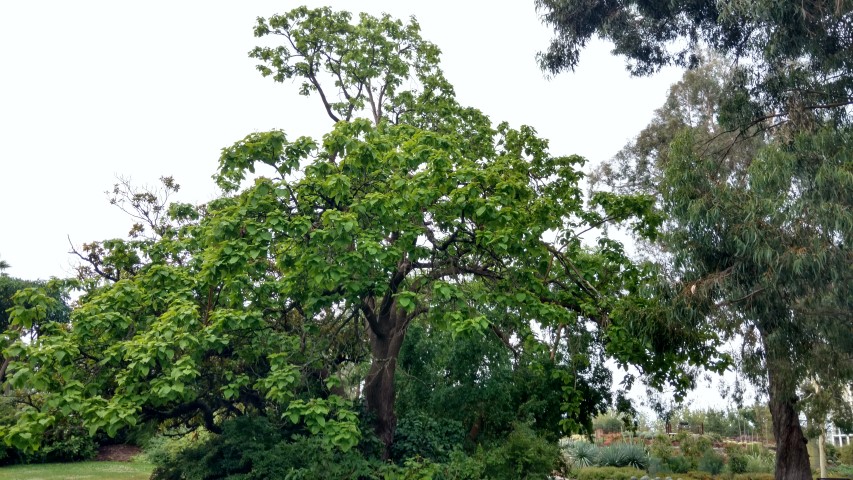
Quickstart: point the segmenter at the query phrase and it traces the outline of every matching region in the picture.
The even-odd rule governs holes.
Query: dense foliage
[[[138,190],[123,181],[113,191],[112,202],[135,218],[129,238],[89,243],[74,251],[84,262],[78,279],[65,286],[82,290],[68,327],[52,326],[30,341],[15,337],[5,353],[13,359],[10,385],[39,395],[43,403],[17,408],[12,423],[1,426],[4,441],[19,448],[34,448],[62,418],[77,418],[90,433],[118,434],[152,424],[184,431],[204,427],[213,437],[175,457],[163,456],[159,477],[223,478],[232,475],[276,476],[289,468],[317,476],[304,452],[338,465],[343,476],[374,478],[368,472],[379,458],[412,471],[469,470],[472,478],[541,478],[560,465],[555,440],[564,432],[590,431],[592,418],[610,405],[610,374],[602,365],[607,355],[638,366],[652,381],[684,391],[694,379],[684,364],[719,366],[713,332],[676,324],[656,325],[657,317],[634,317],[635,305],[655,306],[656,270],[629,260],[619,243],[595,232],[603,224],[618,223],[651,237],[660,223],[650,196],[602,193],[585,200],[580,187],[584,158],[552,155],[533,128],[494,124],[478,110],[460,105],[438,66],[438,48],[420,38],[418,24],[322,9],[301,8],[257,22],[256,36],[284,42],[253,49],[261,73],[281,82],[296,78],[303,94],[316,94],[334,124],[321,140],[271,131],[251,134],[223,150],[215,178],[225,195],[203,206],[167,202],[180,186],[164,176],[160,192]],[[20,329],[45,320],[45,303],[17,296],[10,323]],[[260,436],[250,441],[241,425]]]
[[[850,129],[844,125],[800,123],[767,136],[757,126],[745,136],[720,124],[720,98],[726,95],[725,81],[732,72],[718,60],[686,73],[683,80],[672,88],[669,99],[635,141],[598,171],[599,178],[616,191],[657,195],[659,208],[669,214],[661,235],[649,251],[671,272],[671,284],[681,300],[673,303],[673,315],[703,315],[723,336],[742,339],[743,348],[738,354],[744,374],[767,393],[779,455],[776,475],[809,475],[807,452],[798,414],[803,413],[823,423],[830,411],[840,421],[850,416],[850,405],[844,398],[844,387],[853,376],[849,345],[853,270],[851,266],[853,179],[850,169]]]
[[[539,56],[542,68],[553,73],[572,69],[579,63],[581,51],[593,36],[614,42],[613,53],[625,57],[630,71],[637,75],[649,75],[668,65],[695,67],[701,64],[708,51],[727,58],[735,68],[726,81],[726,95],[720,99],[720,120],[727,128],[741,129],[767,122],[779,124],[792,120],[799,121],[814,116],[847,119],[853,84],[853,3],[846,0],[807,0],[799,2],[782,2],[771,0],[738,0],[723,2],[712,0],[669,1],[659,0],[632,0],[591,2],[587,0],[538,0],[537,5],[545,23],[554,28],[555,36],[548,49]]]

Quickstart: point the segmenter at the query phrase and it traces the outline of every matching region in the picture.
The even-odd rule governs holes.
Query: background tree
[[[706,315],[725,336],[740,335],[743,339],[743,367],[749,378],[767,390],[777,444],[777,478],[806,478],[811,475],[799,414],[810,409],[810,398],[801,399],[802,387],[819,377],[825,385],[847,385],[853,373],[850,362],[850,305],[851,253],[849,248],[853,225],[850,213],[853,189],[848,146],[850,131],[844,127],[802,131],[789,141],[777,136],[753,136],[744,141],[736,141],[739,134],[720,125],[720,96],[725,96],[726,69],[714,61],[686,73],[684,79],[671,89],[669,99],[637,139],[598,171],[600,178],[620,191],[655,193],[660,207],[670,215],[659,241],[659,260],[667,265],[674,285],[699,314]]]
[[[553,74],[572,69],[579,63],[581,50],[593,35],[614,42],[613,54],[625,56],[629,70],[636,75],[649,75],[668,65],[695,67],[702,63],[705,48],[726,59],[734,69],[725,84],[726,95],[720,99],[722,124],[731,129],[743,129],[757,125],[768,127],[778,126],[792,120],[802,122],[814,117],[830,117],[837,121],[846,121],[849,113],[844,107],[853,102],[853,40],[851,18],[852,3],[847,0],[807,0],[800,2],[778,2],[771,0],[719,2],[715,0],[678,1],[642,1],[636,0],[593,2],[586,0],[536,0],[545,23],[554,28],[555,36],[547,50],[538,56],[542,67]]]

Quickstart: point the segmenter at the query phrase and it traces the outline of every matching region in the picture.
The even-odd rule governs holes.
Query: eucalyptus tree
[[[626,58],[628,70],[634,75],[650,75],[669,65],[693,68],[701,64],[706,51],[725,57],[734,68],[725,83],[726,96],[722,97],[720,114],[728,128],[742,129],[754,126],[768,127],[786,123],[792,117],[800,121],[815,116],[847,121],[849,111],[844,107],[853,103],[853,5],[849,0],[807,0],[796,2],[781,2],[773,0],[735,0],[723,2],[714,0],[664,1],[629,0],[592,2],[588,0],[536,0],[543,21],[554,29],[554,38],[546,50],[538,56],[543,69],[555,73],[574,69],[579,63],[582,50],[594,35],[614,43],[613,53]]]
[[[341,380],[363,361],[369,364],[361,394],[388,456],[394,435],[397,360],[411,324],[419,321],[460,333],[485,331],[512,349],[513,338],[532,338],[533,323],[551,332],[577,362],[595,348],[638,366],[660,381],[686,386],[691,380],[680,365],[716,362],[713,335],[671,323],[665,341],[654,336],[655,329],[625,315],[637,301],[648,303],[654,272],[628,260],[619,243],[601,236],[585,247],[579,235],[610,221],[652,236],[659,221],[650,208],[655,200],[643,195],[598,194],[586,203],[580,188],[582,157],[551,155],[533,128],[494,124],[480,111],[460,105],[438,66],[439,49],[420,37],[418,23],[319,9],[302,8],[257,21],[256,36],[281,41],[253,49],[260,71],[278,81],[297,80],[301,94],[315,95],[334,124],[321,141],[277,131],[253,133],[222,151],[215,179],[225,195],[203,206],[164,203],[143,192],[117,194],[138,217],[130,240],[109,240],[85,245],[80,254],[88,265],[81,270],[84,293],[72,315],[72,328],[55,328],[32,344],[16,343],[6,351],[15,358],[13,384],[44,391],[46,409],[22,409],[17,424],[2,431],[7,442],[28,445],[60,415],[78,414],[92,431],[114,432],[144,420],[204,426],[216,433],[223,419],[247,414],[281,418],[293,433],[318,434],[333,448],[351,448],[359,439],[356,414]],[[577,431],[591,413],[582,390],[574,388],[584,370],[559,370],[563,428]],[[11,321],[20,323],[40,312],[23,306]],[[257,168],[265,169],[265,175],[248,181]],[[171,179],[163,179],[166,190],[178,188]],[[594,341],[572,344],[579,335]]]
[[[692,314],[704,315],[725,337],[742,336],[744,373],[767,392],[777,446],[776,478],[811,478],[800,413],[818,419],[835,405],[836,417],[848,416],[841,387],[853,380],[853,354],[851,312],[853,265],[850,244],[853,233],[853,182],[849,127],[828,125],[805,128],[802,124],[774,130],[772,134],[750,135],[762,127],[756,126],[745,136],[720,125],[720,97],[726,95],[725,82],[730,72],[718,59],[686,73],[682,81],[671,88],[669,98],[646,129],[616,157],[599,168],[596,177],[619,192],[656,194],[659,207],[669,215],[657,242],[658,260],[666,266],[682,300],[696,309]],[[819,395],[807,395],[815,380],[828,387]]]

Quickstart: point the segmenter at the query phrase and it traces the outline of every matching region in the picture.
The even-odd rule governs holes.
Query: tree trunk
[[[780,480],[811,480],[812,476],[807,447],[807,441],[802,431],[798,412],[796,408],[796,397],[790,360],[772,354],[773,349],[766,349],[769,390],[769,405],[772,418],[773,430],[776,441],[776,466],[775,479]]]
[[[390,458],[391,448],[396,427],[397,420],[394,409],[396,395],[395,382],[395,372],[400,351],[405,335],[405,330],[402,326],[404,316],[391,314],[390,318],[382,319],[379,326],[386,327],[377,332],[373,328],[368,329],[371,347],[372,363],[365,381],[364,394],[367,409],[374,417],[376,433],[384,446],[383,459]]]

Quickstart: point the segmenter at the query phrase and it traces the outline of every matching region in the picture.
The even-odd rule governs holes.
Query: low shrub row
[[[666,478],[674,480],[716,480],[720,478],[707,472],[691,471],[675,475],[665,475],[649,476],[643,471],[635,468],[627,467],[618,468],[614,467],[584,467],[576,470],[572,472],[572,479],[577,480],[636,480],[645,478],[654,480],[656,478],[662,479]],[[775,475],[767,473],[747,473],[745,474],[736,474],[725,477],[728,480],[773,480]]]

